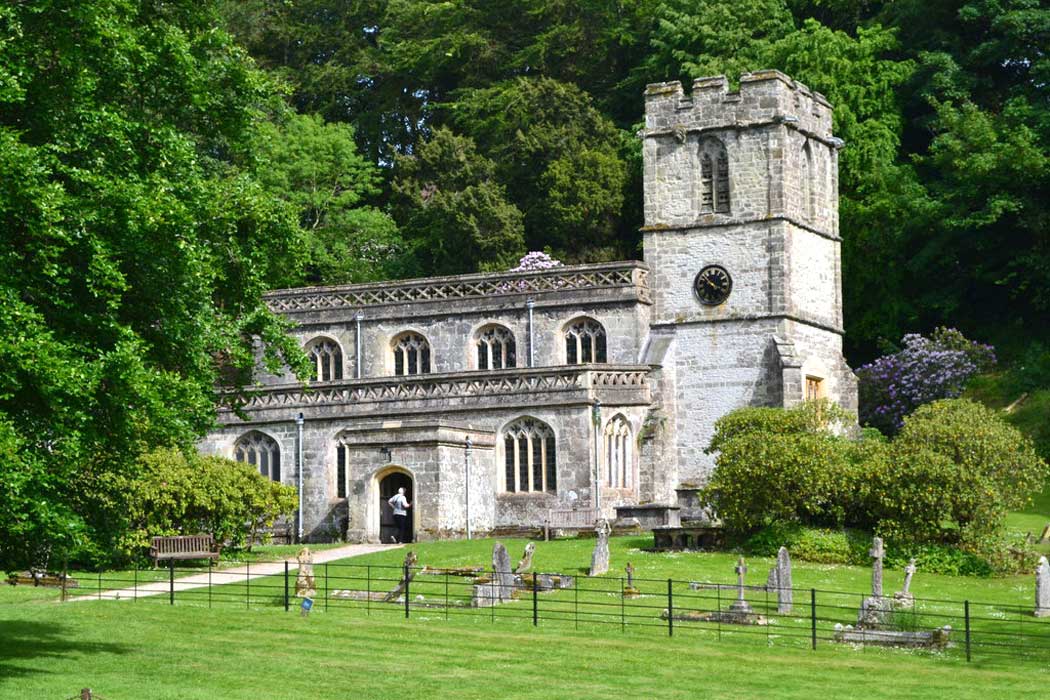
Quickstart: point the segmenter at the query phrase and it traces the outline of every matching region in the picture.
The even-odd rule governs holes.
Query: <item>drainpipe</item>
[[[355,349],[356,353],[355,378],[361,378],[362,374],[362,352],[361,329],[361,323],[364,317],[363,312],[359,311],[354,315],[355,325]]]
[[[297,467],[298,479],[298,540],[301,544],[304,535],[303,518],[303,445],[304,423],[304,416],[301,411],[296,418],[298,445],[298,463]]]
[[[468,540],[472,538],[472,533],[470,515],[470,467],[472,448],[472,439],[467,435],[465,442],[465,451],[464,455],[465,463],[465,507],[466,529],[466,535]]]
[[[528,365],[530,368],[534,366],[534,307],[535,303],[532,297],[526,299],[526,305],[528,312]]]
[[[593,483],[594,493],[594,502],[598,517],[601,517],[601,479],[599,459],[599,443],[601,416],[601,400],[595,399],[592,409],[594,444],[594,479]]]

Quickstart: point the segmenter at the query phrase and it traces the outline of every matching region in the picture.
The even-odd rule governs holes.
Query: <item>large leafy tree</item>
[[[307,284],[339,284],[387,279],[401,273],[405,247],[393,218],[371,204],[380,192],[380,176],[377,166],[359,154],[352,127],[345,123],[325,123],[318,115],[289,115],[282,123],[266,122],[261,126],[262,135],[257,178],[274,196],[289,202],[298,212],[306,250],[305,266],[300,272],[293,268],[279,282],[289,286]]]
[[[248,381],[256,364],[252,338],[261,338],[266,363],[297,362],[297,350],[260,299],[268,281],[299,262],[299,230],[292,211],[268,195],[248,173],[256,151],[254,122],[276,107],[270,82],[217,25],[213,1],[43,0],[0,8],[0,244],[0,455],[0,567],[39,562],[53,545],[106,547],[122,529],[125,507],[117,482],[135,470],[135,459],[147,447],[159,444],[188,445],[214,421],[213,387],[220,377],[235,384]]]
[[[446,129],[437,129],[430,140],[419,147],[414,155],[400,155],[396,162],[393,195],[395,210],[418,259],[426,271],[432,274],[507,268],[524,253],[523,220],[521,212],[508,198],[504,188],[495,178],[496,164],[478,152],[472,140]]]

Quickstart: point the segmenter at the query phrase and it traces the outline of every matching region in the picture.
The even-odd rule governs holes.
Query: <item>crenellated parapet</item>
[[[763,70],[741,75],[739,82],[739,90],[731,93],[726,76],[707,77],[694,80],[690,94],[685,94],[682,83],[675,81],[648,85],[645,92],[646,112],[645,137],[673,134],[683,140],[686,134],[714,129],[735,128],[745,129],[768,124],[784,124],[815,138],[832,142],[832,107],[824,96],[776,70]]]

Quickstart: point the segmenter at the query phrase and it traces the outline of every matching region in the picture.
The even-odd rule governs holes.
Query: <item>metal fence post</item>
[[[208,581],[208,604],[209,610],[212,606],[212,580],[213,564],[213,560],[209,558]]]
[[[169,604],[174,605],[174,559],[169,560]]]
[[[137,562],[135,565],[134,572],[133,595],[133,602],[137,600]]]
[[[285,612],[289,612],[289,563],[286,559],[284,562],[284,608]]]
[[[971,635],[970,612],[970,604],[967,599],[964,603],[965,633],[966,662],[971,662]]]
[[[538,607],[537,578],[535,572],[533,575],[532,597],[533,609],[533,625],[538,627]]]
[[[246,561],[246,608],[250,609],[250,561]]]
[[[97,576],[97,595],[99,600],[103,599],[102,598],[102,573],[101,568]]]
[[[408,619],[410,615],[410,590],[409,565],[404,565],[404,596],[405,618]]]
[[[669,636],[673,636],[673,603],[672,580],[670,577],[667,581],[668,616],[668,632]]]
[[[626,592],[624,586],[624,581],[623,577],[620,578],[621,616],[621,632],[625,632],[625,608]]]
[[[324,590],[325,594],[324,603],[324,609],[326,613],[328,610],[329,586],[328,576],[329,578],[328,562],[324,562]]]
[[[574,588],[574,619],[575,629],[579,630],[579,611],[578,609],[579,575],[573,576]]]
[[[811,595],[811,648],[815,651],[817,644],[816,610],[816,592],[815,588],[811,588]]]
[[[366,615],[370,615],[371,589],[371,565],[367,565],[366,572],[367,579],[366,584]]]

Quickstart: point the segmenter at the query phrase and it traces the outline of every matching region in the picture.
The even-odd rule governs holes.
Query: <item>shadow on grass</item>
[[[133,650],[133,646],[111,642],[86,642],[77,640],[64,626],[20,620],[0,620],[0,685],[6,679],[48,673],[42,660],[51,660],[70,655],[103,654],[130,654]]]

